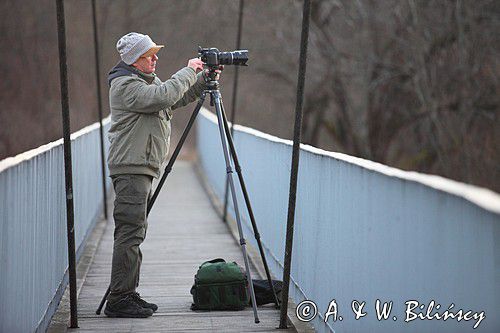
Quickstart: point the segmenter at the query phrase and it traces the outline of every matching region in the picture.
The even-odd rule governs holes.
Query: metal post
[[[301,42],[298,77],[296,106],[295,111],[295,118],[294,135],[290,184],[288,212],[285,252],[282,297],[282,303],[280,311],[280,329],[287,329],[287,313],[292,254],[293,240],[294,221],[296,198],[298,171],[300,151],[301,128],[302,120],[302,111],[304,90],[306,67],[310,9],[310,0],[304,0],[302,25]]]
[[[100,149],[102,182],[103,200],[103,204],[104,216],[106,220],[108,218],[107,203],[107,196],[105,164],[104,141],[102,118],[101,90],[100,81],[100,70],[98,42],[97,22],[96,17],[96,9],[95,0],[92,0],[93,21],[94,39],[95,60],[96,66],[96,76],[97,90],[98,110],[98,114],[100,126]]]
[[[233,134],[233,124],[235,123],[236,103],[237,98],[238,82],[239,66],[235,66],[235,74],[233,84],[232,102],[231,119],[230,130],[232,136]],[[244,0],[240,0],[239,6],[238,29],[236,45],[236,50],[240,50],[241,46],[242,24],[244,4]],[[227,212],[228,194],[229,184],[226,177],[224,206],[223,217],[223,221],[227,223]]]
[[[67,230],[69,271],[70,301],[70,307],[71,317],[70,328],[78,328],[77,309],[76,263],[75,255],[74,218],[74,214],[72,180],[72,167],[71,152],[70,127],[68,89],[66,49],[64,10],[63,0],[56,0],[58,33],[58,38],[60,69],[61,101],[62,113],[64,145],[65,181],[66,191]]]

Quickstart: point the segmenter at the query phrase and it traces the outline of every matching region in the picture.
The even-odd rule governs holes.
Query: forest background
[[[404,169],[434,174],[500,191],[500,171],[499,62],[500,0],[313,0],[312,8],[302,138],[302,142],[327,150],[341,152]],[[0,22],[0,70],[3,80],[0,84],[0,160],[62,137],[56,9],[54,0],[3,0],[0,5],[4,17]],[[121,36],[131,31],[149,34],[157,43],[167,45],[159,54],[157,74],[164,80],[187,64],[187,60],[197,56],[197,45],[228,51],[235,49],[237,33],[239,0],[96,0],[103,112],[109,115],[107,71],[120,60],[114,45]],[[240,68],[236,122],[287,139],[292,138],[302,12],[302,0],[245,0],[241,47],[250,50],[249,67]],[[71,124],[72,132],[98,120],[91,0],[65,0]],[[231,113],[234,66],[226,66],[220,82],[226,110]],[[177,142],[194,106],[176,110],[173,121],[173,144]],[[183,153],[186,158],[193,156],[195,138],[192,134]]]

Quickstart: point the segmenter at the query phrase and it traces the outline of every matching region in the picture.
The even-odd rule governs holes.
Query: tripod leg
[[[100,315],[102,309],[110,292],[110,288],[108,285],[108,288],[103,297],[97,310],[96,309],[96,314],[99,315]]]
[[[225,187],[225,192],[224,203],[223,216],[223,220],[226,224],[227,222],[227,213],[228,199],[228,195],[229,185],[226,178]]]
[[[272,291],[274,296],[274,300],[276,308],[279,308],[279,301],[272,281],[267,262],[260,238],[260,237],[248,194],[241,170],[233,140],[231,134],[229,130],[227,118],[225,113],[224,108],[222,101],[220,101],[223,121],[224,123],[225,133],[229,144],[230,150],[235,166],[235,167],[244,197],[247,208],[252,225],[254,233],[254,235],[258,245],[260,254],[262,259],[269,285]]]
[[[223,151],[225,159],[227,171],[227,176],[232,196],[240,239],[240,244],[242,249],[250,290],[251,297],[255,320],[255,323],[259,323],[257,311],[257,306],[251,276],[246,248],[246,242],[244,238],[237,201],[235,188],[232,176],[233,173],[224,131],[224,125],[222,115],[220,92],[217,90],[210,92],[215,102],[215,106],[218,119],[218,123]]]
[[[193,124],[204,102],[206,94],[203,93],[197,105],[194,110],[188,123],[166,167],[163,175],[153,195],[148,202],[146,215],[148,215],[168,175],[171,171],[174,163],[182,147]],[[96,312],[97,315],[100,315],[102,309],[110,292],[110,288],[108,285],[108,288],[104,295]]]

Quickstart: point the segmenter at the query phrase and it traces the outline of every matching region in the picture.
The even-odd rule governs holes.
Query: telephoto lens
[[[248,60],[248,50],[235,50],[237,51],[227,52],[220,52],[218,56],[219,60],[219,64],[224,65],[230,65],[249,66],[246,64]]]

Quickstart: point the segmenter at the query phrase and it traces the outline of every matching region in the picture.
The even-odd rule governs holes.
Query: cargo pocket
[[[116,201],[115,218],[123,222],[137,224],[142,226],[145,224],[146,214],[145,204],[146,200],[145,196],[120,196],[122,197],[117,197]]]
[[[146,221],[146,207],[148,191],[146,186],[140,178],[138,179],[133,175],[121,175],[114,182],[115,190],[116,194],[114,215],[115,223],[119,224],[123,223],[136,225],[144,229]]]

